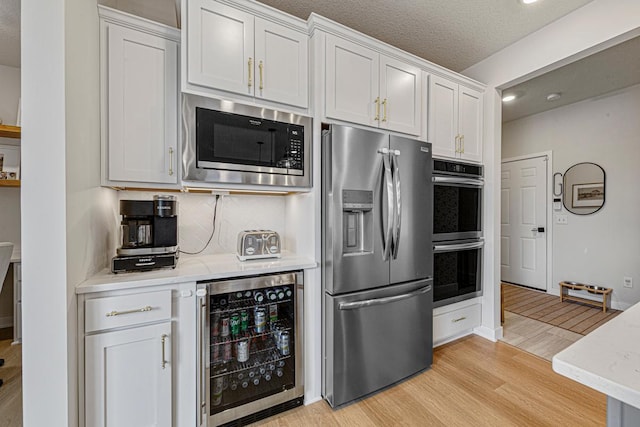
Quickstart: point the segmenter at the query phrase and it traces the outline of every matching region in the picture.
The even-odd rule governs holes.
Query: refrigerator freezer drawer
[[[324,382],[323,395],[333,408],[381,389],[429,367],[432,361],[432,280],[428,279],[384,288],[336,297],[325,293],[324,369]]]

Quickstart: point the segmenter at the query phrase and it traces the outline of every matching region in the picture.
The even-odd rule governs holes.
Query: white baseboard
[[[473,333],[481,337],[489,340],[495,342],[499,341],[503,336],[503,330],[502,325],[494,329],[484,326],[480,326],[473,329]]]
[[[13,326],[13,316],[3,316],[5,317],[0,317],[0,328],[8,328]]]
[[[322,400],[322,396],[316,395],[318,396],[312,396],[308,397],[305,393],[304,401],[304,405],[306,406],[317,402]]]

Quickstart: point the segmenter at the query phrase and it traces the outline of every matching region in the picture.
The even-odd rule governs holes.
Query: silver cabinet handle
[[[480,241],[478,242],[474,242],[458,244],[454,244],[434,245],[433,251],[437,253],[440,252],[447,252],[465,250],[482,248],[484,245],[484,241]]]
[[[402,203],[401,196],[401,183],[399,167],[397,158],[400,154],[400,150],[391,150],[391,155],[395,193],[396,205],[394,211],[394,224],[393,247],[393,259],[397,259],[399,245],[401,226]]]
[[[452,322],[454,323],[465,320],[468,318],[465,316],[455,319],[453,319]]]
[[[165,349],[165,344],[168,337],[168,335],[164,334],[161,336],[162,352],[162,361],[161,365],[162,369],[165,369],[167,363]]]
[[[153,308],[150,306],[146,306],[138,309],[127,310],[123,311],[118,311],[114,310],[110,312],[106,313],[106,317],[112,317],[120,315],[135,313],[142,312],[147,312],[152,310]]]
[[[169,150],[169,175],[172,176],[173,176],[174,172],[173,168],[174,158],[174,151],[173,147],[170,147]]]
[[[431,290],[432,286],[428,285],[413,292],[399,295],[373,299],[344,303],[339,303],[338,308],[340,310],[349,310],[362,308],[372,306],[381,305],[406,299],[423,294]]]

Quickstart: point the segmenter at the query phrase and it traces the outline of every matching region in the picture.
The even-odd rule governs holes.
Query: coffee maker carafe
[[[112,259],[112,272],[149,270],[157,268],[175,268],[177,259],[178,248],[177,243],[178,238],[177,219],[177,203],[174,196],[166,196],[156,195],[153,200],[120,200],[121,228],[121,247],[117,249],[117,256]]]

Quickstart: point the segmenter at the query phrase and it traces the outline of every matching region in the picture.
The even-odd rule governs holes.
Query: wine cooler
[[[199,338],[200,372],[200,384],[198,392],[200,426],[217,426],[226,424],[241,425],[247,424],[302,404],[304,394],[302,363],[302,321],[303,271],[199,283],[197,295],[200,306]]]

